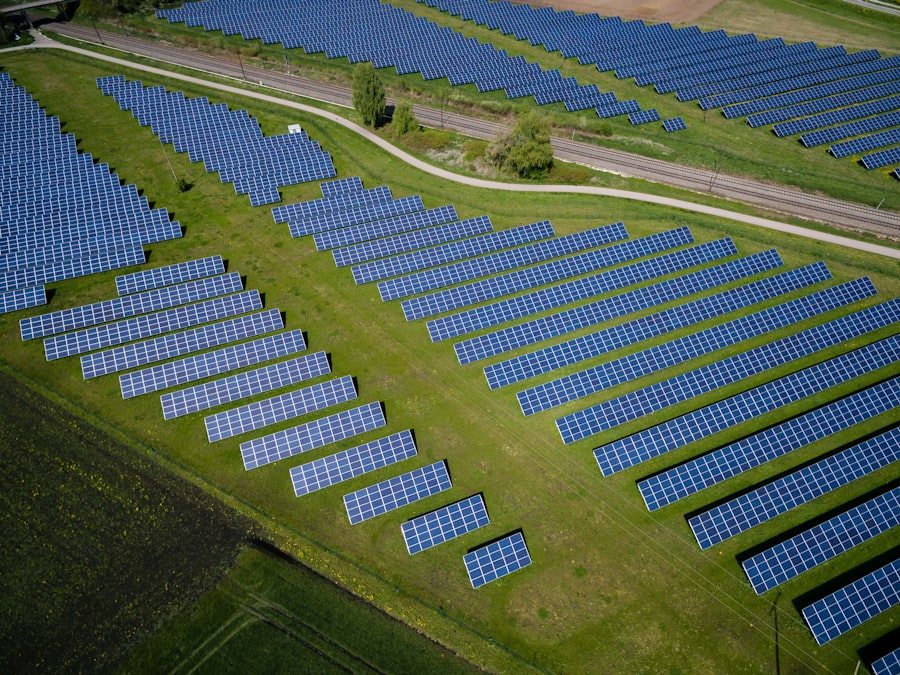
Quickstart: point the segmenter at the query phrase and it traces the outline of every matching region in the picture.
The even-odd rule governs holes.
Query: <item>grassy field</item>
[[[299,499],[293,497],[287,469],[307,459],[277,463],[249,473],[242,471],[237,446],[245,437],[208,445],[200,414],[162,424],[155,396],[122,402],[114,376],[84,383],[76,360],[45,363],[41,344],[19,341],[16,320],[38,310],[0,317],[0,355],[24,374],[153,448],[189,475],[201,475],[212,493],[253,513],[258,526],[291,555],[482,667],[504,672],[536,668],[564,672],[772,672],[777,661],[783,672],[850,671],[858,650],[889,631],[897,613],[885,614],[824,648],[815,646],[792,601],[892,550],[891,542],[882,537],[787,585],[784,594],[754,597],[735,560],[742,552],[838,504],[834,501],[786,517],[705,553],[698,550],[684,521],[685,514],[884,426],[889,420],[881,418],[653,515],[646,513],[632,482],[665,464],[660,460],[610,479],[601,478],[590,453],[593,446],[681,412],[686,406],[569,447],[561,447],[550,412],[524,421],[510,392],[488,392],[479,365],[458,367],[450,343],[429,344],[423,325],[405,323],[396,304],[381,304],[374,287],[359,288],[308,240],[290,240],[285,226],[274,224],[268,209],[253,209],[227,185],[172,152],[95,88],[94,78],[112,71],[68,56],[44,53],[1,56],[0,63],[79,139],[81,149],[108,163],[126,182],[136,182],[155,206],[164,206],[186,227],[185,239],[149,247],[152,266],[219,253],[287,317],[287,327],[305,329],[311,349],[331,352],[335,375],[353,374],[358,380],[360,401],[384,401],[389,429],[328,448],[316,457],[404,428],[414,428],[421,457],[405,469],[446,458],[455,484],[452,492],[351,528],[340,495],[397,472],[386,471]],[[896,263],[718,220],[630,202],[581,196],[518,195],[514,201],[421,175],[332,124],[235,97],[228,105],[250,110],[266,133],[278,133],[297,121],[334,156],[338,176],[360,175],[367,187],[388,183],[396,196],[421,193],[427,208],[452,202],[462,218],[488,213],[497,229],[550,217],[559,235],[623,219],[632,238],[687,224],[700,242],[731,235],[744,256],[776,245],[788,268],[825,258],[837,282],[869,274],[881,293],[877,301],[900,295]],[[411,558],[406,552],[398,525],[407,518],[477,492],[483,492],[493,523],[486,529]],[[476,592],[470,589],[460,557],[471,547],[519,528],[524,530],[535,564]],[[56,285],[52,310],[113,297],[113,273]],[[885,483],[885,471],[842,491],[840,501],[853,500]],[[715,439],[715,446],[784,418],[789,411],[780,411]],[[285,203],[320,196],[315,184],[284,189]],[[194,186],[188,193],[178,193],[163,153]],[[841,396],[844,388],[791,408],[793,414]],[[680,461],[712,447],[711,442],[676,453],[668,462]],[[852,384],[858,388],[899,372],[896,366]],[[609,391],[603,398],[648,384],[651,377]],[[720,397],[746,389],[763,377],[716,392]],[[820,354],[772,373],[771,377],[824,358]],[[854,347],[892,333],[885,329],[854,343]],[[791,328],[744,345],[758,344],[795,330]],[[281,655],[266,653],[259,658],[278,665]],[[225,607],[209,623],[220,626]],[[155,85],[152,77],[124,73]],[[190,95],[205,93],[172,85]],[[717,360],[711,355],[690,365]]]

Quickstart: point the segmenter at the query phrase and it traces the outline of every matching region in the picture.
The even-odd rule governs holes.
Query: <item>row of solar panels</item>
[[[186,99],[181,92],[166,92],[163,87],[145,87],[140,81],[128,81],[122,76],[99,77],[97,83],[103,94],[112,96],[123,110],[129,110],[142,125],[149,125],[163,143],[172,143],[177,152],[188,152],[192,162],[202,161],[208,172],[218,172],[223,183],[233,183],[236,194],[249,194],[252,206],[280,202],[279,187],[336,176],[330,154],[324,151],[303,132],[265,137],[262,133],[257,122],[244,111],[229,111],[226,105],[211,105],[205,97]]]
[[[383,300],[401,299],[408,320],[444,313],[435,321],[451,327],[450,337],[519,318],[700,265],[701,269],[456,343],[460,364],[470,363],[657,305],[777,269],[783,264],[775,249],[735,259],[737,248],[727,239],[695,245],[686,227],[631,241],[620,223],[558,238],[546,221],[504,231],[483,233],[431,244],[430,227],[369,242],[364,255],[353,255],[356,246],[331,251],[338,267],[349,263],[357,284],[376,282]],[[856,279],[776,304],[770,302],[830,280],[831,275],[823,262],[762,277],[667,309],[484,367],[490,388],[508,385],[763,303],[771,306],[520,392],[517,399],[527,416],[697,358],[841,310],[844,315],[556,420],[564,441],[571,443],[764,373],[835,346],[865,339],[899,323],[900,301],[892,300],[846,314],[849,307],[872,299],[878,292],[867,278]],[[900,336],[892,335],[594,450],[604,475],[620,471],[758,417],[900,363]],[[857,392],[726,447],[638,482],[638,489],[652,510],[759,466],[789,452],[900,408],[900,377]],[[761,592],[891,528],[900,516],[894,493],[884,494],[743,562],[752,584]],[[861,444],[861,448],[889,449],[880,462],[870,462],[861,477],[895,460],[898,427]],[[839,633],[818,623],[822,600],[803,612],[817,640],[826,641]],[[839,546],[811,546],[848,523],[855,524],[854,534]],[[872,602],[838,605],[852,628]],[[697,516],[730,533],[729,518]],[[385,219],[371,224],[376,237],[388,233],[377,228]],[[439,330],[428,327],[433,340],[445,337]],[[337,220],[345,227],[357,226],[356,220]],[[488,306],[491,299],[523,292]],[[560,286],[528,290],[567,279]],[[896,599],[880,605],[882,611],[896,604]]]

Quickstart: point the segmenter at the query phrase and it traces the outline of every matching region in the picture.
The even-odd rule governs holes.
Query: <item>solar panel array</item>
[[[824,522],[814,526],[743,561],[742,565],[756,593],[761,594],[826,561],[900,524],[900,487],[879,495]]]
[[[900,163],[900,147],[895,147],[865,155],[863,155],[860,159],[864,167],[869,170],[880,168],[896,163]]]
[[[897,605],[900,601],[900,559],[897,559],[811,604],[802,608],[802,614],[819,645],[825,644],[859,625],[869,619]]]
[[[330,154],[324,151],[304,133],[291,133],[267,137],[262,134],[258,122],[243,110],[231,111],[224,105],[213,105],[204,97],[189,99],[180,92],[168,92],[162,87],[144,87],[140,81],[128,81],[122,76],[98,77],[97,84],[103,93],[113,97],[123,110],[130,110],[142,126],[150,126],[162,143],[171,143],[176,152],[187,152],[192,162],[203,162],[207,172],[218,172],[223,183],[232,183],[237,194],[249,194],[251,205],[257,206],[280,201],[279,187],[332,177],[336,175]]]
[[[352,400],[358,396],[351,375],[320,383],[271,398],[249,404],[206,417],[204,421],[209,442],[212,443],[313,412],[328,407]]]
[[[782,265],[780,258],[774,249],[710,267],[598,301],[591,302],[574,308],[465,340],[454,345],[459,363],[464,364],[563,335],[567,333],[699,292]]]
[[[375,202],[367,204],[363,204],[347,209],[322,213],[302,219],[289,222],[289,229],[291,236],[295,238],[391,217],[424,210],[424,205],[419,194],[383,202]]]
[[[801,136],[801,142],[807,147],[812,147],[823,144],[850,138],[863,134],[878,131],[893,126],[900,125],[900,111],[895,111],[832,127],[812,132]],[[900,106],[900,96],[893,105]]]
[[[306,346],[302,330],[292,330],[210,352],[120,375],[120,387],[123,399],[130,398],[213,376],[236,369],[249,366],[305,350]]]
[[[363,183],[358,175],[349,177],[327,181],[320,183],[320,188],[324,198],[328,198],[363,190]]]
[[[219,275],[225,272],[224,260],[218,255],[208,257],[141,271],[116,277],[115,281],[118,296],[122,296],[194,280],[206,277]]]
[[[414,439],[410,430],[406,430],[315,460],[291,469],[290,473],[295,495],[301,496],[376,470],[415,456],[417,452]]]
[[[649,510],[653,511],[813,442],[900,406],[900,376],[861,391],[703,456],[638,482],[638,488]]]
[[[720,400],[710,405],[596,449],[594,453],[603,474],[610,475],[782,407],[824,391],[831,387],[900,360],[900,336],[894,336],[796,372],[729,398]]]
[[[317,250],[322,251],[359,243],[365,241],[453,221],[457,219],[455,208],[451,205],[436,208],[408,213],[386,219],[346,226],[337,229],[320,232],[314,235],[314,240]]]
[[[378,401],[310,421],[291,428],[241,443],[240,450],[245,470],[250,470],[300,453],[308,451],[387,425],[381,405]]]
[[[668,118],[670,119],[663,120],[663,127],[666,132],[673,132],[686,129],[687,127],[684,121],[681,117]]]
[[[900,301],[890,301],[760,346],[750,350],[641,389],[589,408],[572,413],[556,420],[557,427],[565,443],[570,443],[638,418],[650,413],[759,373],[885,326],[897,321]]]
[[[850,140],[830,146],[829,151],[832,155],[839,158],[861,153],[896,144],[900,144],[900,128],[895,128],[861,137]]]
[[[148,201],[133,184],[124,185],[106,163],[96,163],[90,153],[79,153],[74,135],[62,133],[59,118],[49,116],[23,87],[16,86],[8,73],[0,73],[0,106],[4,111],[0,124],[0,258],[0,314],[46,304],[44,285],[82,276],[145,263],[142,245],[180,237],[181,229],[177,222],[171,222],[165,209],[151,209]]]
[[[240,373],[221,379],[162,395],[161,402],[164,419],[171,419],[291,385],[323,375],[332,371],[325,351],[280,362],[254,370]]]
[[[822,131],[830,133],[858,123],[869,124],[866,120],[873,120],[869,115],[874,115],[876,120],[882,116],[877,113],[888,113],[900,105],[900,96],[889,97],[865,102],[791,120],[787,122],[775,124],[772,129],[776,135],[782,137],[823,128],[838,125]],[[820,143],[804,142],[805,147],[812,147]],[[815,134],[806,134],[811,139],[815,138]],[[856,134],[851,133],[843,138],[848,138]],[[837,136],[831,140],[839,140],[842,136]]]
[[[532,560],[523,536],[520,531],[509,536],[476,549],[464,555],[464,562],[472,587],[476,588],[500,578],[531,564]]]
[[[272,213],[276,223],[287,223],[334,211],[340,211],[366,204],[378,203],[391,201],[393,197],[390,189],[387,185],[374,188],[357,190],[350,192],[345,192],[329,197],[284,205],[272,208]]]
[[[661,119],[659,112],[654,108],[653,108],[631,113],[628,116],[629,122],[633,125],[639,125],[657,121]]]
[[[402,523],[401,529],[409,554],[413,555],[465,534],[486,525],[490,522],[482,496],[478,494]]]
[[[827,457],[691,517],[688,522],[701,548],[706,549],[747,530],[887,466],[900,459],[900,426]]]
[[[870,664],[870,669],[873,675],[896,675],[900,670],[900,647],[897,648],[880,658]]]
[[[427,466],[419,468],[343,496],[344,502],[350,524],[356,524],[410,504],[451,488],[451,481],[445,462],[439,461]]]

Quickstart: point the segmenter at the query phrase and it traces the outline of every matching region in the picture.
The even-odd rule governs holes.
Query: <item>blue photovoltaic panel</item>
[[[412,555],[489,524],[489,518],[482,496],[478,494],[403,523],[401,529],[409,554]]]
[[[686,125],[681,117],[677,117],[663,120],[663,127],[666,132],[673,132],[686,129]]]
[[[355,399],[357,394],[351,375],[318,384],[209,416],[204,419],[209,441],[211,443],[277,423],[331,406]]]
[[[334,197],[341,194],[350,193],[363,190],[363,186],[362,179],[358,176],[344,178],[322,182],[319,186],[324,198]]]
[[[900,301],[889,301],[750,350],[591,407],[557,419],[557,427],[565,443],[570,443],[619,425],[676,403],[794,360],[897,321],[900,310]]]
[[[638,487],[648,509],[653,511],[813,442],[900,406],[900,376],[856,393],[708,454],[638,482]]]
[[[273,217],[276,223],[286,223],[303,219],[330,212],[345,210],[367,204],[389,201],[393,199],[389,186],[381,186],[373,189],[354,191],[320,199],[279,206],[272,209]]]
[[[761,594],[830,559],[900,524],[900,488],[895,488],[804,531],[761,552],[743,561],[742,566],[757,594]]]
[[[687,228],[672,232],[667,232],[605,248],[589,251],[585,250],[627,238],[627,233],[621,223],[606,226],[542,241],[394,279],[379,282],[378,286],[382,301],[388,301],[437,289],[577,252],[584,252],[575,256],[509,273],[403,303],[404,313],[408,321],[437,313],[424,308],[440,307],[442,311],[472,304],[472,298],[482,301],[566,277],[583,273],[693,241]]]
[[[632,99],[625,101],[619,102],[595,108],[600,118],[607,118],[636,112],[640,110],[640,105],[637,100]]]
[[[455,348],[459,363],[464,364],[513,350],[639,311],[781,266],[782,262],[774,248],[770,250],[717,265],[576,307],[456,343]],[[803,269],[803,276],[818,277],[822,280],[831,278],[823,262]]]
[[[872,675],[897,675],[900,671],[900,646],[891,652],[871,663],[870,668]]]
[[[630,113],[628,116],[629,120],[632,125],[639,125],[660,120],[660,116],[658,112],[654,107],[650,109],[642,110]]]
[[[523,535],[519,531],[512,535],[474,550],[464,556],[464,562],[472,587],[476,588],[509,574],[531,564],[531,559]]]
[[[868,278],[830,288],[694,333],[673,340],[519,392],[517,398],[524,415],[528,416],[598,392],[718,350],[799,322],[877,293]],[[655,400],[655,410],[672,404],[659,398]],[[701,385],[694,395],[698,395],[705,385]],[[734,357],[731,363],[737,363],[740,358]],[[753,367],[760,368],[759,362],[755,362]]]
[[[857,444],[845,450],[796,471],[690,518],[689,524],[701,548],[706,549],[762,523],[893,463],[900,459],[900,426]]]
[[[76,330],[99,324],[202,300],[243,290],[243,283],[239,274],[234,272],[229,274],[192,281],[178,285],[155,289],[144,292],[28,318],[20,320],[20,330],[23,340],[39,338],[63,332]]]
[[[741,423],[813,395],[844,382],[900,360],[900,334],[847,353],[710,405],[596,449],[594,453],[603,474],[609,475],[714,434]]]
[[[208,276],[223,274],[225,270],[223,260],[220,255],[184,262],[171,265],[142,271],[120,276],[115,278],[117,292],[120,296],[193,280]]]
[[[732,312],[830,278],[824,264],[820,263],[813,269],[821,273],[817,276],[807,274],[809,269],[794,270],[662,311],[542,349],[487,366],[483,369],[490,389],[494,389],[586,360],[622,347],[693,325],[728,312]]]
[[[279,310],[274,309],[154,339],[83,356],[81,362],[84,380],[110,373],[122,371],[251,337],[283,328],[283,321]]]
[[[301,220],[289,223],[289,229],[292,237],[296,238],[326,231],[399,215],[423,210],[424,206],[420,196],[416,195],[385,202],[379,202],[363,205],[350,209],[322,214]]]
[[[430,321],[426,323],[431,340],[435,342],[572,303],[600,294],[645,281],[736,253],[736,249],[732,241],[728,238],[692,247],[558,285]]]
[[[900,128],[895,128],[839,143],[829,146],[829,152],[835,157],[840,158],[889,146],[900,143]]]
[[[153,314],[139,316],[114,323],[97,326],[47,338],[43,341],[47,361],[97,350],[140,339],[256,310],[263,308],[259,292],[255,290],[219,297],[200,303],[180,307]]]
[[[822,645],[827,643],[871,618],[897,605],[900,600],[900,558],[880,568],[814,603],[803,608],[802,613],[818,644]]]
[[[314,234],[314,241],[318,251],[323,251],[355,244],[370,240],[397,234],[457,220],[456,208],[450,204],[438,208],[407,213],[390,218],[353,225]]]
[[[75,259],[56,262],[45,266],[5,272],[0,272],[0,292],[60,281],[130,266],[145,264],[145,254],[141,246],[133,246],[112,251],[103,252]]]
[[[549,221],[540,222],[460,240],[434,247],[405,253],[391,257],[372,261],[353,267],[352,271],[356,284],[362,284],[445,264],[523,244],[529,243],[554,236],[553,228]]]
[[[418,455],[411,430],[405,430],[326,457],[315,460],[291,469],[290,473],[295,495],[301,496]]]
[[[839,141],[863,134],[881,130],[891,126],[900,125],[900,110],[891,112],[815,131],[801,135],[801,141],[805,147],[814,147],[818,145]],[[900,97],[897,97],[896,105],[900,107]]]
[[[444,461],[438,462],[386,480],[363,489],[344,495],[344,504],[351,524],[356,524],[415,502],[451,488],[451,480]]]
[[[300,329],[268,336],[249,342],[231,346],[215,351],[125,374],[120,376],[120,387],[123,399],[127,399],[249,366],[302,351],[307,349],[302,331]]]
[[[241,443],[240,450],[245,470],[249,470],[378,428],[384,427],[386,423],[381,403],[373,402],[299,425],[286,430],[280,431]]]
[[[325,351],[312,354],[277,363],[254,370],[233,375],[222,379],[166,394],[161,397],[161,402],[164,419],[170,419],[221,405],[311,379],[330,372],[331,368]]]
[[[6,313],[23,309],[45,305],[47,302],[45,287],[41,285],[0,293],[0,314]]]
[[[861,161],[864,167],[869,170],[879,168],[900,162],[900,147],[889,148],[889,149],[861,156]]]
[[[485,233],[491,232],[493,227],[487,215],[474,218],[422,229],[332,250],[333,259],[338,267],[357,264],[392,255]]]

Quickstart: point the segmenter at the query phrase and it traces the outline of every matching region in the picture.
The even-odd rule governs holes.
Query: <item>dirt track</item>
[[[723,0],[555,0],[527,0],[520,3],[535,6],[551,6],[559,10],[570,9],[579,13],[596,13],[602,16],[620,16],[624,18],[649,20],[655,22],[669,22],[678,24],[693,22]]]

